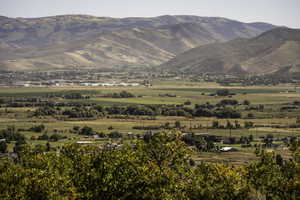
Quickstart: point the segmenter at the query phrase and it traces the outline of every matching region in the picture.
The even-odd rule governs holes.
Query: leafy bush
[[[29,131],[31,131],[39,133],[44,131],[45,130],[45,126],[42,124],[40,125],[34,126],[29,129]]]
[[[75,144],[66,145],[61,149],[59,154],[49,148],[41,146],[32,147],[25,145],[19,148],[19,156],[15,161],[7,160],[0,162],[0,199],[6,200],[15,199],[85,199],[89,200],[100,199],[147,199],[151,200],[162,199],[175,200],[179,199],[194,200],[202,199],[209,200],[239,200],[256,199],[293,200],[300,196],[299,184],[300,162],[300,141],[295,141],[290,144],[292,155],[290,159],[286,160],[273,152],[267,153],[257,148],[258,161],[246,166],[231,166],[227,164],[202,162],[197,164],[192,159],[192,153],[182,140],[180,134],[174,133],[164,133],[162,134],[154,134],[146,141],[139,141],[133,145],[125,145],[120,148],[101,148],[97,146],[82,146]]]

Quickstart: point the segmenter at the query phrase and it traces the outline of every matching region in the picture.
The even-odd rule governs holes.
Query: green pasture
[[[133,129],[134,126],[162,126],[167,123],[170,123],[172,127],[176,121],[180,121],[182,127],[181,132],[207,133],[219,136],[234,136],[239,137],[253,135],[254,139],[258,141],[259,137],[265,136],[272,133],[276,139],[288,136],[300,136],[300,128],[272,128],[269,126],[285,126],[295,124],[300,116],[300,109],[282,111],[280,108],[295,101],[300,101],[300,91],[288,93],[286,91],[296,90],[293,86],[285,86],[233,87],[224,87],[214,83],[206,83],[170,80],[168,81],[154,81],[152,87],[146,87],[142,86],[134,87],[68,87],[0,88],[0,99],[5,99],[37,97],[56,102],[79,102],[94,103],[105,106],[117,105],[152,104],[182,104],[189,100],[193,104],[189,107],[194,107],[195,104],[202,104],[208,102],[211,104],[219,103],[222,99],[236,99],[241,103],[246,100],[250,101],[252,105],[264,104],[264,111],[253,110],[249,111],[244,111],[242,106],[237,107],[242,113],[242,119],[221,119],[200,117],[200,118],[173,117],[157,116],[155,120],[146,120],[141,117],[136,116],[130,119],[101,118],[90,120],[85,120],[75,119],[64,121],[49,117],[34,118],[31,114],[37,107],[22,107],[18,108],[6,107],[0,107],[0,129],[4,129],[8,126],[14,126],[18,129],[27,129],[35,125],[44,124],[47,132],[49,136],[55,132],[55,128],[61,134],[69,138],[55,142],[51,142],[51,146],[62,146],[63,144],[72,143],[81,140],[85,140],[84,136],[70,133],[70,130],[75,126],[88,126],[99,132],[109,133],[113,131],[117,131],[124,134],[131,133],[142,134],[147,131]],[[238,145],[239,152],[225,153],[202,153],[196,156],[197,161],[230,162],[238,164],[249,162],[257,159],[253,153],[254,148],[242,148]],[[233,123],[237,120],[242,127],[245,121],[250,121],[260,127],[247,129],[243,128],[231,130],[227,129],[212,129],[210,128],[214,120],[218,120],[220,124],[226,125],[227,121]],[[45,96],[49,94],[63,94],[73,92],[79,92],[85,95],[91,95],[90,99],[69,100],[60,98],[46,99]],[[118,98],[102,97],[106,94],[124,91],[134,94],[136,98]],[[33,136],[37,137],[43,133],[35,133],[26,131],[22,133],[29,139],[28,142],[34,145],[39,144],[46,144],[48,141],[34,140],[29,140]],[[218,97],[208,95],[224,88],[228,89],[232,93],[236,93],[231,97]],[[160,97],[167,94],[177,95],[175,97]],[[249,113],[254,114],[253,118],[246,118]],[[9,149],[12,150],[14,143],[9,143]]]

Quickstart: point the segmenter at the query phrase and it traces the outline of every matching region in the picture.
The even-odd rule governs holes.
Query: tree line
[[[59,151],[52,151],[50,147],[44,146],[33,147],[26,145],[22,145],[18,152],[18,156],[15,160],[9,159],[0,162],[0,198],[4,200],[11,199],[89,199],[146,199],[151,200],[164,199],[175,200],[179,199],[194,200],[204,199],[209,200],[258,200],[262,199],[273,200],[298,200],[300,195],[300,184],[299,180],[300,168],[300,141],[295,141],[289,145],[292,157],[288,160],[284,160],[279,154],[265,152],[261,149],[257,149],[256,153],[260,161],[243,166],[234,166],[218,163],[195,162],[192,157],[193,153],[181,139],[181,135],[177,133],[163,133],[153,135],[146,140],[142,140],[135,143],[124,145],[120,148],[108,146],[101,147],[92,145],[82,146],[75,144],[66,145]]]
[[[197,117],[207,117],[230,118],[241,118],[241,113],[235,108],[231,106],[225,105],[223,101],[221,103],[214,105],[208,103],[204,104],[197,104],[192,108],[182,105],[137,105],[119,106],[115,105],[111,106],[106,106],[104,107],[99,105],[87,106],[75,106],[68,108],[64,108],[53,106],[46,106],[38,108],[34,113],[34,116],[47,116],[64,115],[70,118],[93,118],[102,117],[106,115],[126,115],[149,116],[174,116]]]

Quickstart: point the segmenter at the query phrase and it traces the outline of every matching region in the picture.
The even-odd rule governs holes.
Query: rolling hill
[[[106,67],[151,66],[158,65],[165,62],[179,54],[196,47],[213,43],[228,41],[237,38],[251,38],[275,27],[265,23],[244,23],[223,18],[190,16],[163,16],[151,18],[126,18],[120,19],[104,17],[97,17],[82,15],[66,15],[64,16],[59,16],[29,19],[0,17],[0,65],[1,69],[13,70],[34,70],[57,69],[72,67],[73,68],[89,67],[96,68]]]
[[[236,39],[228,42],[211,44],[206,45],[191,49],[179,55],[159,67],[169,70],[176,70],[196,73],[194,72],[229,73],[239,73],[262,74],[278,73],[279,71],[300,72],[300,29],[276,28],[250,39]]]

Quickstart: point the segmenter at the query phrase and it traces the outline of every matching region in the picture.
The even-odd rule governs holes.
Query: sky
[[[57,15],[72,14],[85,14],[97,16],[122,17],[150,17],[164,15],[187,15],[208,16],[223,17],[244,22],[267,22],[276,25],[281,25],[293,28],[300,28],[300,0],[0,0],[0,15],[11,17],[41,17]]]

